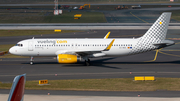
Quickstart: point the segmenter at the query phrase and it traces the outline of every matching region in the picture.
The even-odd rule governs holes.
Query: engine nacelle
[[[67,54],[59,54],[57,57],[58,64],[59,63],[77,63],[75,62],[81,61],[81,57],[75,55]]]

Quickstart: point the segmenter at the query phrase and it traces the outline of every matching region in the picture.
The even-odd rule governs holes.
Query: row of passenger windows
[[[37,47],[41,46],[39,47],[44,46],[109,46],[105,44],[103,45],[99,44],[93,45],[95,44],[91,45],[87,44],[89,45],[86,44],[80,45],[81,44],[75,45],[69,45],[65,44],[67,45],[34,45]],[[114,46],[133,46],[130,44],[113,44],[115,45],[111,45]]]

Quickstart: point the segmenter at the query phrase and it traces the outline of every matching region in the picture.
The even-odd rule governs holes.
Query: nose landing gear
[[[35,64],[33,63],[34,59],[33,61],[33,56],[31,56],[30,62],[30,66],[31,65]]]

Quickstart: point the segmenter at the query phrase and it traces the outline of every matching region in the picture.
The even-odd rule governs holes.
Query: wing
[[[113,39],[108,46],[104,49],[100,49],[96,50],[98,49],[84,50],[65,50],[61,51],[61,50],[56,52],[56,55],[61,54],[69,54],[78,55],[82,56],[89,55],[97,53],[102,53],[102,51],[108,51],[112,48],[111,47],[113,44],[115,40],[116,39]]]

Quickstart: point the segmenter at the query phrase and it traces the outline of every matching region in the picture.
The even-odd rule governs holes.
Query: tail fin
[[[149,29],[141,38],[142,38],[142,40],[146,41],[150,41],[152,43],[159,43],[163,41],[164,40],[165,40],[168,27],[171,15],[171,12],[164,12],[166,13],[162,13],[162,14],[156,21]]]
[[[166,12],[162,14],[156,21],[143,36],[139,38],[138,42],[137,43],[134,47],[130,53],[131,54],[136,54],[149,51],[154,50],[160,48],[161,45],[161,48],[166,46],[168,46],[163,44],[167,44],[167,41],[165,41],[166,36],[169,23],[171,15],[171,13],[170,12]],[[173,44],[173,42],[169,42],[168,40],[168,44]]]
[[[24,95],[24,90],[26,79],[26,74],[22,74],[24,75],[19,75],[14,78],[12,86],[10,91],[8,100],[6,101],[23,101]]]

